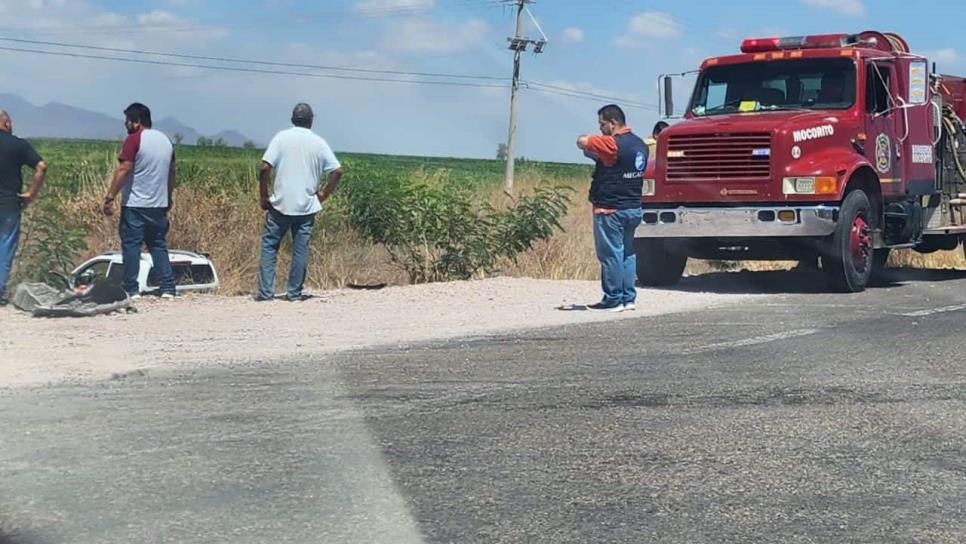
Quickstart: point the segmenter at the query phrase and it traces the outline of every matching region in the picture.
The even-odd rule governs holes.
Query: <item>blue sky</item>
[[[513,27],[513,11],[496,0],[253,0],[249,1],[173,0],[0,0],[0,36],[101,46],[331,66],[505,77],[511,73],[511,56],[505,42]],[[148,66],[0,51],[1,92],[16,93],[37,104],[55,100],[115,115],[131,100],[150,104],[157,118],[171,116],[208,134],[232,127],[263,143],[286,124],[291,106],[301,99],[314,105],[318,130],[337,150],[403,154],[491,157],[507,133],[508,88],[451,87],[214,71],[190,67]],[[889,30],[905,35],[913,49],[938,61],[942,72],[966,74],[966,51],[959,27],[966,18],[966,3],[961,0],[907,1],[889,0],[804,0],[709,2],[697,0],[541,0],[530,7],[551,41],[543,55],[524,57],[523,78],[565,89],[618,97],[629,102],[656,104],[656,75],[693,69],[705,57],[736,52],[742,37]],[[604,102],[543,93],[529,87],[521,94],[518,154],[536,159],[581,161],[572,143],[576,134],[596,130],[596,108]],[[653,108],[626,108],[631,124],[644,133],[657,118]],[[5,45],[53,50],[58,48],[1,43]],[[529,21],[526,34],[536,36],[538,32]],[[686,97],[686,84],[676,89]]]

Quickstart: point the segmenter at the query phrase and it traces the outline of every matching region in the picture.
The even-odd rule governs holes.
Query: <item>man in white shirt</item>
[[[259,170],[261,208],[266,211],[266,220],[262,235],[258,291],[255,300],[270,300],[274,298],[277,255],[280,244],[286,233],[291,230],[293,253],[285,296],[286,300],[301,300],[308,261],[308,246],[316,214],[322,209],[322,204],[334,191],[343,173],[340,163],[325,140],[311,131],[314,115],[309,104],[298,103],[293,110],[291,121],[294,126],[276,134],[263,155]],[[271,194],[269,188],[273,170],[275,174]],[[327,183],[320,189],[322,176],[327,176]]]

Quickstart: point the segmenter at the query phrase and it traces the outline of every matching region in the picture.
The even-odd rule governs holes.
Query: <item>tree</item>
[[[212,145],[212,141],[210,139],[203,136],[199,136],[196,142],[196,145],[200,147],[209,147]]]
[[[251,140],[246,140],[243,144],[243,148],[246,149],[255,149],[257,146],[255,142]]]
[[[499,143],[498,146],[496,156],[497,160],[506,161],[508,156],[508,149],[506,143]]]
[[[183,135],[179,133],[174,133],[173,138],[175,145],[179,145],[183,143],[184,137]]]
[[[227,143],[226,142],[223,138],[219,137],[211,143],[212,146],[217,147],[227,147]]]

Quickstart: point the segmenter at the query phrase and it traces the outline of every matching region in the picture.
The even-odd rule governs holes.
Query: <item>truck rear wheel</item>
[[[874,223],[871,204],[865,192],[858,189],[848,193],[843,202],[835,231],[829,239],[829,246],[822,256],[822,267],[832,288],[846,292],[859,292],[865,289],[874,267],[874,254],[872,234]]]
[[[677,283],[682,276],[687,260],[687,255],[679,251],[674,251],[674,244],[665,239],[657,238],[635,238],[637,277],[639,284],[646,286],[668,286]]]

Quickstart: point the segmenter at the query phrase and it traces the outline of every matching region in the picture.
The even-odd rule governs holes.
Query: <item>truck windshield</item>
[[[738,112],[798,109],[848,109],[854,104],[856,91],[856,68],[852,59],[824,58],[773,61],[714,66],[705,70],[699,79],[691,110],[694,115],[703,116]]]

